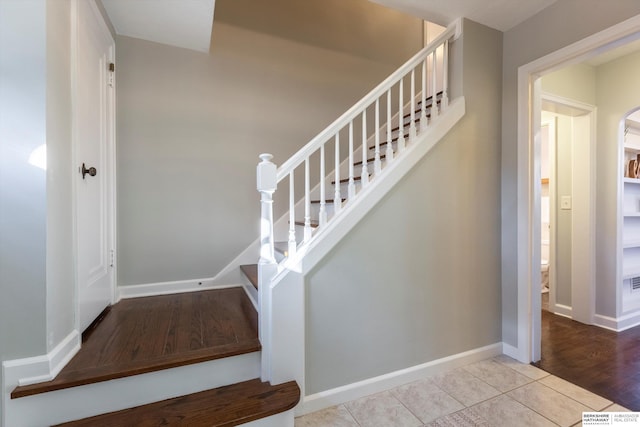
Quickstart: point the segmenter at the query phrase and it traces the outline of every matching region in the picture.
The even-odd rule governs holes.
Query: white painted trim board
[[[471,350],[382,375],[303,397],[302,402],[296,409],[296,416],[302,415],[313,412],[397,387],[407,383],[431,376],[503,354],[504,343],[497,343]]]

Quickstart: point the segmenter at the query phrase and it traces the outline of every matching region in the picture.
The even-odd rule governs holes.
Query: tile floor
[[[502,355],[411,383],[381,393],[366,397],[297,418],[295,422],[295,427],[423,427],[463,427],[480,426],[484,427],[555,426],[581,426],[582,411],[628,411],[623,407],[530,365],[522,364],[506,356]]]

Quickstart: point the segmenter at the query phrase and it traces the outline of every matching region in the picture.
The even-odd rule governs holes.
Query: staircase
[[[272,385],[259,379],[261,346],[257,336],[257,311],[242,287],[231,288],[122,300],[108,309],[104,316],[84,333],[82,348],[52,381],[21,385],[12,390],[6,409],[4,425],[13,427],[58,425],[87,426],[131,426],[154,425],[231,426],[242,424],[279,427],[293,424],[292,408],[298,403],[300,392],[295,381]]]
[[[461,95],[449,100],[449,46],[461,34],[461,22],[456,22],[312,140],[293,156],[278,167],[273,163],[271,154],[262,154],[257,169],[257,188],[261,195],[261,232],[257,247],[260,255],[258,264],[241,264],[258,308],[261,346],[261,380],[277,383],[295,379],[302,389],[301,413],[305,411],[306,397],[304,389],[305,367],[305,275],[394,187],[447,133],[465,115],[465,101]],[[285,214],[277,220],[273,219],[274,205]]]
[[[236,264],[247,278],[246,286],[124,300],[114,305],[83,337],[83,346],[53,381],[41,382],[28,379],[37,375],[27,370],[4,370],[4,384],[14,385],[4,393],[2,421],[6,427],[38,427],[46,425],[89,426],[187,425],[192,426],[293,426],[294,411],[304,410],[305,326],[304,276],[465,115],[464,97],[449,100],[449,43],[460,35],[461,25],[458,21],[278,168],[269,154],[263,154],[257,169],[257,186],[261,196],[261,233],[259,241],[245,252],[260,252],[258,264]],[[284,202],[286,214],[274,221],[272,205]],[[278,185],[286,197],[273,197]]]

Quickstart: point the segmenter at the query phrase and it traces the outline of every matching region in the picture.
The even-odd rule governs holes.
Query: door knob
[[[97,172],[96,168],[94,167],[86,168],[85,163],[83,163],[81,168],[80,169],[81,175],[82,173],[82,178],[85,179],[85,175],[96,176]]]

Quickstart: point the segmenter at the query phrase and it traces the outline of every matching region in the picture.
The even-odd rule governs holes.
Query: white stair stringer
[[[260,365],[261,351],[188,365],[80,386],[13,399],[10,398],[10,393],[17,384],[21,373],[19,369],[3,369],[4,385],[4,410],[2,416],[3,426],[12,427],[41,427],[94,416],[228,385],[260,377]],[[272,423],[266,419],[255,425],[287,425]],[[293,416],[288,411],[278,418],[290,418],[293,426]]]

